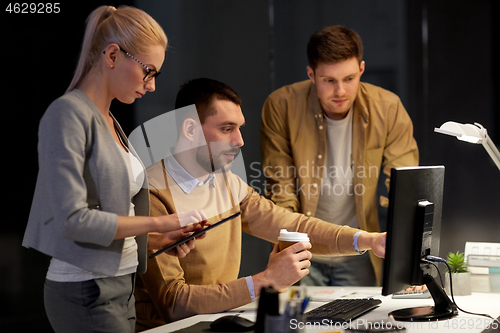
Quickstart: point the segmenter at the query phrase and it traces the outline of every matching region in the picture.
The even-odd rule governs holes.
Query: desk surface
[[[377,322],[383,320],[386,324],[389,320],[395,325],[406,328],[405,332],[431,332],[435,333],[448,332],[481,332],[486,331],[491,320],[485,317],[472,315],[459,311],[459,315],[449,319],[436,322],[396,322],[387,314],[393,310],[410,307],[434,305],[432,299],[394,299],[390,296],[381,296],[381,288],[375,287],[307,287],[307,294],[313,297],[306,310],[308,311],[323,304],[327,301],[336,298],[361,298],[371,296],[382,300],[382,304],[374,310],[355,320]],[[459,307],[469,312],[484,313],[496,318],[500,317],[500,293],[473,293],[469,296],[457,296],[455,299]],[[212,321],[222,316],[238,313],[245,318],[255,321],[257,312],[257,302],[224,313],[216,314],[199,315],[182,320],[146,331],[148,333],[162,333],[171,332],[188,327],[202,321]],[[312,329],[306,327],[305,332],[345,332],[341,326],[327,326]],[[280,299],[285,300],[288,295],[282,294]],[[500,330],[492,332],[500,332]]]

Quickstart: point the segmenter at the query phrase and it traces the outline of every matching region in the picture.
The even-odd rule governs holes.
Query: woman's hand
[[[207,219],[208,219],[203,211],[204,210],[194,210],[186,213],[182,212],[174,214],[154,217],[155,225],[154,231],[156,232],[163,233],[176,230],[194,224],[206,223]]]
[[[202,229],[210,225],[207,221],[206,216],[202,210],[194,210],[194,211],[163,216],[158,218],[160,223],[164,222],[163,226],[166,228],[175,227],[176,224],[180,225],[184,225],[182,228],[163,232],[151,232],[148,236],[148,250],[154,250],[161,249],[181,239],[189,236],[193,233]],[[195,239],[193,239],[173,249],[166,252],[167,254],[181,258],[185,257],[195,246]],[[195,238],[198,239],[203,239],[207,234],[203,234]]]
[[[166,233],[176,231],[171,238],[178,237],[175,239],[179,240],[179,230],[186,232],[190,232],[198,230],[207,224],[207,218],[205,214],[202,210],[193,210],[192,212],[167,215],[155,217],[135,216],[118,216],[118,224],[114,239],[123,239],[127,237],[135,236],[147,233]]]
[[[177,230],[162,233],[156,232],[152,232],[148,234],[148,250],[156,250],[161,249],[183,238],[187,237],[193,233],[193,232],[198,231],[210,225],[207,221],[203,221],[198,223],[192,224]],[[192,249],[194,248],[194,239],[182,245],[187,244],[187,248],[183,246],[179,249],[186,252],[186,255]],[[202,239],[206,236],[203,234],[195,239]],[[167,253],[172,254],[169,250]]]
[[[181,239],[190,235],[194,232],[202,229],[209,225],[205,213],[201,210],[194,210],[190,212],[153,217],[134,216],[130,217],[118,216],[118,227],[115,235],[115,239],[122,239],[126,237],[134,236],[148,233],[148,250],[156,250],[161,249]],[[182,258],[185,257],[194,247],[194,239],[166,253]],[[203,239],[203,235],[196,238]]]

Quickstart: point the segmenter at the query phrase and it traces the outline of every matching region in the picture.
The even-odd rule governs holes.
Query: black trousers
[[[121,333],[128,332],[133,333],[135,329],[135,299],[133,294],[135,278],[135,273],[122,276],[105,278],[79,282],[56,282],[46,279],[44,289],[44,301],[46,313],[52,327],[56,333],[63,332],[88,333],[92,332]]]

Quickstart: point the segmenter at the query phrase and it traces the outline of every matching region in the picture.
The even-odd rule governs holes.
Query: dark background
[[[2,117],[5,127],[3,133],[4,214],[0,236],[0,327],[4,330],[51,332],[43,308],[43,283],[49,259],[38,252],[20,247],[28,216],[37,174],[37,129],[39,120],[50,102],[64,93],[72,77],[83,35],[85,18],[100,4],[131,4],[148,12],[162,25],[169,39],[169,47],[156,92],[131,105],[114,102],[111,109],[128,134],[144,121],[173,109],[175,96],[179,86],[184,80],[204,76],[222,81],[233,87],[243,99],[243,110],[247,124],[243,131],[246,144],[243,149],[248,182],[260,192],[263,179],[260,175],[259,131],[261,107],[267,95],[281,86],[305,79],[307,62],[305,48],[310,34],[324,26],[342,24],[357,31],[364,41],[366,68],[362,80],[379,85],[398,94],[414,122],[414,134],[420,149],[421,165],[446,165],[441,247],[441,257],[452,251],[463,251],[466,241],[500,242],[500,173],[481,146],[464,143],[450,137],[433,133],[434,128],[449,120],[465,123],[480,122],[495,143],[500,144],[499,83],[500,72],[498,63],[500,39],[499,2],[483,0],[427,1],[420,0],[300,1],[296,0],[242,1],[219,0],[151,1],[68,1],[61,3],[60,14],[18,14],[5,12],[8,2],[3,2],[1,21]],[[243,262],[240,275],[250,275],[265,268],[270,247],[252,236],[244,235]]]

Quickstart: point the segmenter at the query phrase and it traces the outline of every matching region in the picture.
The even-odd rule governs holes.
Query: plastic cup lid
[[[309,237],[308,237],[307,233],[293,232],[289,232],[285,229],[280,229],[280,234],[278,238],[279,241],[289,241],[294,242],[305,241],[309,241]]]

